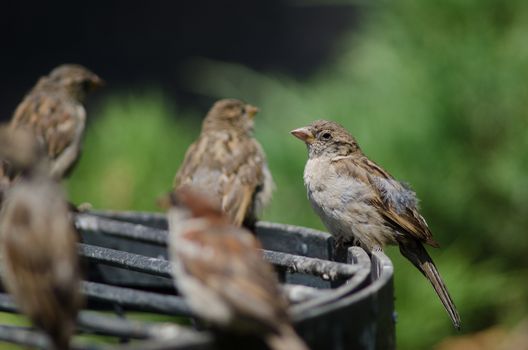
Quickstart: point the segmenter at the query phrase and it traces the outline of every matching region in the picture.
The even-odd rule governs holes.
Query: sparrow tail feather
[[[269,335],[265,340],[269,348],[273,350],[309,350],[309,349],[302,339],[297,335],[295,331],[291,325],[283,325],[280,329],[280,333],[274,333]]]
[[[52,342],[52,349],[55,350],[69,350],[70,348],[70,339],[69,335],[65,335],[64,334],[60,335],[57,335],[57,338],[54,338]]]
[[[408,241],[400,243],[400,250],[403,255],[415,265],[430,282],[449,315],[455,328],[460,331],[461,322],[459,314],[453,301],[433,261],[421,243],[417,241]]]
[[[244,188],[243,191],[242,198],[237,210],[236,209],[234,220],[233,218],[233,223],[237,226],[241,226],[244,220],[252,198],[252,191],[248,188]]]

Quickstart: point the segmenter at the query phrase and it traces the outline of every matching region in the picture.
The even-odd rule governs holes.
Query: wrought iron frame
[[[100,310],[138,311],[193,318],[193,314],[183,298],[178,295],[171,276],[171,268],[166,249],[167,225],[164,215],[158,213],[95,211],[75,215],[75,224],[84,242],[79,244],[79,253],[87,265],[87,275],[81,289],[88,302],[88,309],[82,311],[78,318],[78,333],[91,333],[135,340],[118,346],[88,345],[74,341],[73,349],[140,349],[145,350],[186,349],[213,349],[225,347],[231,340],[219,341],[219,337],[208,330],[172,323],[143,322],[113,317]],[[351,247],[345,250],[337,249],[334,239],[327,233],[301,227],[260,221],[256,227],[256,234],[264,246],[263,257],[275,266],[286,293],[292,303],[291,312],[296,330],[312,349],[394,349],[393,265],[382,252],[375,252],[370,256],[359,247]],[[0,341],[45,349],[49,346],[45,337],[37,331],[29,328],[0,325]],[[0,294],[0,311],[17,312],[16,307],[8,294]]]

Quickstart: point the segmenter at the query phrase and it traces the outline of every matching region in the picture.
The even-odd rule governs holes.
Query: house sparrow
[[[263,207],[269,203],[273,187],[273,180],[267,165],[266,158],[261,146],[252,135],[255,114],[258,112],[258,108],[234,99],[224,99],[215,103],[204,119],[200,136],[188,149],[183,162],[175,177],[174,184],[174,190],[184,186],[191,186],[205,194],[209,195],[216,205],[224,211],[233,223],[238,226],[243,224],[251,229],[256,220],[256,216]]]
[[[28,128],[32,130],[45,150],[51,162],[50,167],[50,175],[57,180],[63,178],[73,167],[78,159],[81,149],[81,144],[85,127],[86,112],[82,104],[87,94],[103,84],[101,78],[80,65],[66,64],[53,69],[49,75],[42,77],[19,105],[16,110],[10,124],[12,128]]]
[[[353,242],[358,243],[368,251],[382,248],[387,244],[398,245],[401,253],[415,265],[430,281],[452,320],[455,328],[460,329],[460,317],[444,283],[435,265],[422,244],[438,247],[438,243],[434,240],[425,220],[418,212],[418,200],[415,193],[406,185],[396,180],[387,172],[365,156],[354,138],[340,125],[332,121],[318,120],[308,126],[290,131],[293,135],[306,143],[309,155],[304,172],[304,180],[310,202],[331,234],[341,243]]]
[[[45,158],[41,163],[32,160],[31,150],[37,148],[20,142],[19,133],[2,129],[0,133],[0,145],[4,145],[6,140],[12,140],[18,142],[10,148],[0,148],[0,156],[8,161],[18,171],[22,174],[12,186],[5,192],[4,200],[0,214],[0,251],[2,259],[2,278],[4,286],[14,298],[22,312],[31,320],[34,325],[48,334],[56,350],[69,349],[69,340],[74,331],[76,316],[82,302],[80,290],[79,263],[77,253],[76,236],[63,193],[58,183],[50,178]],[[9,149],[18,151],[6,153]]]
[[[259,251],[260,245],[254,236],[247,230],[234,226],[209,199],[182,187],[179,191],[171,193],[165,200],[170,204],[168,211],[170,256],[173,266],[173,274],[178,288],[198,317],[220,329],[236,333],[251,334],[262,338],[271,349],[280,350],[299,350],[308,348],[294,331],[288,313],[287,301],[280,290],[277,278],[271,265],[264,261]]]

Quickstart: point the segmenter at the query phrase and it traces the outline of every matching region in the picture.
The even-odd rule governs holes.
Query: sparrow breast
[[[350,177],[343,177],[338,174],[330,158],[319,157],[307,160],[304,175],[304,180],[309,200],[312,206],[319,216],[330,233],[343,242],[350,242],[357,239],[365,248],[371,250],[377,247],[382,247],[387,244],[396,244],[396,232],[390,227],[385,225],[385,221],[376,208],[372,206],[373,194],[372,189],[365,183]]]

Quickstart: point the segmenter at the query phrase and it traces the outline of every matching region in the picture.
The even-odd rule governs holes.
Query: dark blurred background
[[[201,120],[214,100],[225,97],[241,98],[260,107],[255,133],[266,152],[277,186],[272,204],[263,214],[263,219],[324,229],[308,203],[301,176],[307,155],[304,146],[287,132],[321,117],[338,121],[355,135],[366,154],[398,178],[411,183],[421,200],[422,211],[442,248],[430,250],[462,315],[462,333],[456,333],[429,283],[393,248],[386,249],[395,263],[397,338],[399,349],[524,349],[528,332],[528,43],[528,2],[520,0],[371,1],[275,0],[253,1],[134,2],[130,1],[52,2],[16,2],[0,4],[1,82],[0,111],[6,120],[37,78],[63,62],[82,63],[104,78],[108,85],[87,102],[89,122],[82,159],[66,185],[73,202],[89,202],[97,209],[157,210],[154,198],[168,190],[187,147],[198,136]]]
[[[194,57],[205,57],[217,60],[237,62],[258,70],[271,70],[303,78],[310,75],[334,53],[334,46],[347,31],[356,28],[360,6],[312,6],[308,3],[278,0],[262,1],[231,0],[227,1],[200,0],[194,1],[92,1],[79,4],[63,0],[50,2],[30,1],[12,1],[1,5],[0,35],[2,46],[0,73],[3,83],[0,99],[0,112],[4,119],[9,117],[22,96],[34,83],[37,77],[46,73],[59,63],[72,62],[84,64],[105,78],[113,89],[121,88],[128,89],[156,83],[183,104],[189,103],[189,98],[196,98],[180,82],[181,65]]]

